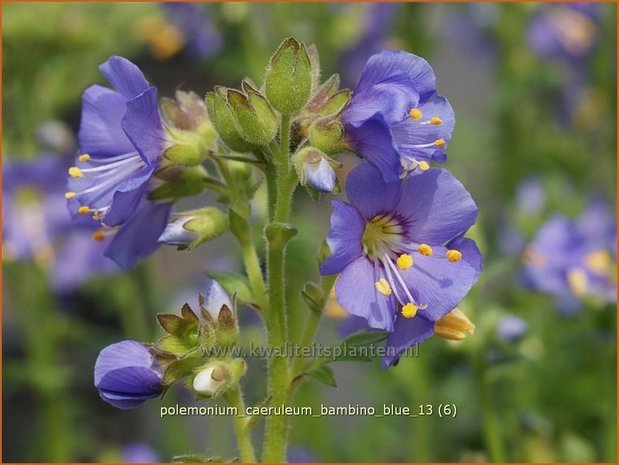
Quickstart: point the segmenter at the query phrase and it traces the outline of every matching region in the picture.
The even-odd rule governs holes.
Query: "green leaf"
[[[252,295],[249,284],[246,278],[238,273],[228,272],[210,272],[206,274],[219,283],[229,295],[236,294],[237,298],[248,303],[252,302]]]
[[[320,365],[316,367],[305,373],[307,375],[322,383],[333,387],[337,387],[333,370],[329,366],[325,365]]]

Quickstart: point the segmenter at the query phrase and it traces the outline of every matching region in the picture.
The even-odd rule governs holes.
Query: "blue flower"
[[[161,382],[162,374],[157,368],[156,362],[153,356],[145,346],[135,341],[126,340],[111,345],[103,349],[98,356],[94,370],[94,383],[99,392],[102,399],[113,406],[122,409],[130,409],[136,407],[148,399],[156,397],[161,393],[163,388]]]
[[[146,198],[154,186],[151,181],[164,151],[168,145],[157,102],[157,89],[149,85],[142,73],[133,63],[121,57],[114,56],[100,66],[100,70],[113,86],[114,90],[96,85],[92,86],[85,91],[82,100],[82,116],[79,134],[80,155],[75,166],[69,168],[69,192],[65,193],[72,215],[90,215],[102,224],[104,234],[114,227],[121,226],[106,251],[106,255],[124,268],[132,267],[137,259],[148,255],[157,249],[159,236],[165,227],[170,209],[170,204],[153,202]]]
[[[498,338],[506,342],[514,342],[520,339],[526,332],[528,328],[528,324],[520,318],[512,315],[506,315],[500,319],[497,325],[496,332]]]
[[[213,24],[208,9],[208,5],[180,2],[164,2],[161,6],[169,18],[170,22],[180,30],[185,40],[185,48],[189,54],[197,58],[207,58],[216,54],[220,51],[223,43],[221,35]]]
[[[132,442],[125,445],[122,450],[121,462],[126,463],[156,463],[161,462],[161,458],[157,452],[152,447],[145,443],[139,442]]]
[[[337,178],[335,172],[327,160],[322,158],[316,163],[306,163],[304,166],[304,180],[307,185],[320,192],[332,192],[335,187]]]
[[[69,292],[85,282],[94,275],[117,273],[118,268],[112,261],[102,255],[107,241],[95,241],[92,237],[101,238],[96,231],[100,225],[88,217],[81,218],[79,222],[74,222],[66,208],[63,194],[66,188],[64,176],[68,165],[61,157],[52,155],[42,155],[27,161],[6,161],[3,170],[3,246],[5,259],[19,261],[33,260],[43,267],[49,274],[51,283],[55,291],[59,293]]]
[[[430,161],[444,162],[446,158],[445,150],[450,139],[455,121],[453,110],[447,100],[436,93],[435,74],[429,64],[421,57],[402,51],[384,51],[369,58],[358,85],[349,104],[342,113],[342,120],[345,126],[347,143],[360,155],[378,168],[386,181],[396,181],[418,167],[422,171],[428,170]]]
[[[475,283],[481,271],[481,256],[474,242],[461,236],[474,224],[477,213],[476,205],[467,191],[447,170],[430,168],[423,176],[408,177],[401,182],[387,183],[379,171],[367,162],[352,170],[348,177],[346,187],[349,202],[333,201],[334,209],[327,241],[332,254],[321,265],[321,274],[339,274],[335,287],[338,303],[350,313],[366,319],[370,327],[390,331],[388,344],[398,354],[410,346],[427,338],[433,333],[434,323],[454,309]],[[388,365],[397,360],[395,356],[387,359]]]
[[[586,296],[595,296],[604,301],[616,302],[616,276],[615,272],[616,250],[616,227],[615,220],[607,205],[603,201],[596,200],[590,204],[579,218],[573,219],[560,215],[556,215],[540,228],[530,245],[526,249],[524,255],[525,264],[524,275],[526,283],[530,288],[554,296],[559,309],[569,313],[579,308],[581,299]]]

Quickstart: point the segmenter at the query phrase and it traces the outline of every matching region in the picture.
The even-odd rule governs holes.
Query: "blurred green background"
[[[472,193],[481,213],[473,234],[484,254],[485,272],[461,307],[478,327],[475,335],[457,344],[434,338],[419,347],[419,357],[404,359],[396,367],[384,372],[377,362],[335,364],[337,388],[307,382],[295,398],[296,405],[405,405],[415,409],[420,405],[456,404],[456,418],[365,417],[293,418],[290,461],[561,461],[565,462],[616,461],[616,315],[614,305],[585,301],[580,312],[567,316],[554,309],[554,298],[526,290],[520,281],[522,247],[553,212],[577,216],[592,196],[604,196],[613,208],[616,195],[616,12],[613,4],[582,5],[560,20],[562,4],[263,4],[229,3],[190,6],[196,11],[150,3],[70,4],[4,3],[3,7],[3,164],[15,159],[34,160],[43,153],[71,157],[80,114],[80,95],[90,84],[104,82],[96,67],[111,55],[122,55],[137,63],[163,96],[171,96],[177,87],[203,94],[217,84],[236,86],[245,75],[260,83],[269,56],[287,35],[318,46],[324,76],[340,72],[344,86],[354,87],[367,57],[385,48],[403,49],[427,58],[436,71],[439,93],[450,99],[457,121],[446,165]],[[128,273],[93,273],[88,280],[61,291],[54,286],[53,272],[74,265],[53,250],[47,259],[18,259],[3,251],[3,461],[130,461],[141,450],[141,460],[163,460],[188,452],[234,458],[234,439],[230,418],[159,417],[159,405],[193,405],[193,400],[181,389],[132,411],[117,411],[100,400],[92,382],[92,369],[99,349],[124,337],[148,342],[159,335],[153,316],[158,312],[175,312],[205,284],[204,272],[242,270],[232,238],[224,236],[190,254],[163,249]],[[315,254],[327,231],[330,206],[326,197],[315,203],[301,189],[297,192],[294,221],[301,233],[291,246],[288,274],[293,331],[299,331],[306,312],[297,294],[302,283],[318,277]],[[248,403],[258,403],[264,396],[265,360],[250,360],[244,383]],[[531,213],[519,196],[523,181],[533,179],[543,193],[543,206]],[[518,338],[504,338],[496,330],[507,314],[520,318],[528,328]],[[261,341],[262,333],[249,309],[243,309],[243,341]],[[318,340],[326,344],[338,343],[340,320],[324,318]],[[340,181],[357,160],[344,155]],[[12,220],[3,213],[3,229]]]

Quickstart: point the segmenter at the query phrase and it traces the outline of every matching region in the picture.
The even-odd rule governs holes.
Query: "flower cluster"
[[[524,273],[526,282],[532,289],[549,294],[555,297],[559,309],[566,312],[573,312],[579,308],[584,297],[594,297],[604,302],[616,302],[616,223],[607,205],[599,199],[591,203],[579,218],[573,219],[557,214],[541,227],[525,250],[523,259],[525,263]]]
[[[349,104],[342,113],[346,140],[357,153],[367,160],[348,174],[346,185],[348,203],[335,200],[327,242],[332,254],[322,262],[321,274],[339,274],[335,286],[335,294],[340,305],[351,314],[365,319],[370,327],[388,331],[389,337],[387,343],[396,355],[385,358],[385,366],[395,363],[405,349],[435,334],[458,340],[475,327],[456,307],[475,283],[481,271],[481,256],[474,242],[462,237],[475,222],[477,207],[466,189],[447,170],[430,167],[429,161],[445,161],[445,148],[454,124],[453,112],[448,102],[436,93],[434,72],[426,61],[414,55],[402,51],[380,53],[370,58]]]
[[[192,180],[199,192],[204,186],[200,186],[203,169],[199,165],[213,139],[204,103],[193,94],[177,92],[177,101],[164,101],[164,115],[160,115],[156,87],[150,85],[136,65],[121,57],[112,57],[99,68],[115,89],[94,85],[84,92],[82,102],[82,118],[78,137],[81,154],[69,169],[69,190],[64,194],[73,216],[88,215],[102,226],[92,237],[100,241],[109,236],[114,236],[104,254],[124,268],[130,268],[140,258],[148,256],[158,248],[160,237],[167,225],[173,200],[180,195],[176,192],[168,193],[167,185],[174,183],[185,186]]]

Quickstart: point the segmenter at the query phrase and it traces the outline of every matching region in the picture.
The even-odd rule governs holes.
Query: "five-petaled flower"
[[[94,84],[84,92],[82,100],[82,115],[79,135],[80,155],[75,166],[69,168],[69,190],[65,195],[69,202],[69,207],[73,215],[90,215],[103,225],[99,238],[115,231],[113,227],[122,226],[104,253],[125,268],[131,267],[137,259],[148,255],[158,248],[158,238],[165,227],[171,204],[151,202],[147,197],[152,186],[151,180],[167,145],[165,130],[159,113],[156,88],[150,85],[136,65],[121,57],[113,56],[99,68],[116,90]]]
[[[358,85],[349,104],[342,114],[348,144],[360,155],[378,168],[386,181],[396,181],[413,170],[428,171],[430,161],[444,162],[446,158],[445,150],[450,139],[455,122],[453,110],[447,100],[437,94],[434,71],[424,59],[403,51],[384,51],[369,58]]]
[[[122,409],[133,409],[148,399],[156,397],[163,391],[162,374],[158,367],[157,362],[146,346],[138,342],[130,340],[126,340],[108,346],[101,351],[96,362],[94,372],[94,383],[99,392],[102,399],[113,406]]]
[[[525,250],[524,256],[525,266],[525,281],[531,288],[554,296],[559,310],[571,312],[579,308],[581,299],[585,296],[593,296],[608,302],[616,302],[616,226],[614,217],[604,202],[597,200],[590,204],[579,218],[573,219],[560,215],[555,215],[539,230],[531,243]]]
[[[370,327],[390,331],[388,346],[394,348],[396,354],[432,335],[435,323],[457,306],[477,280],[482,267],[480,254],[474,242],[461,236],[475,223],[477,207],[466,189],[447,170],[432,168],[422,176],[408,177],[401,182],[387,183],[376,168],[365,162],[349,173],[345,189],[351,204],[335,200],[327,242],[332,253],[321,265],[321,274],[340,273],[335,286],[337,300],[349,313],[365,318]],[[385,363],[390,366],[397,357],[386,357]]]

